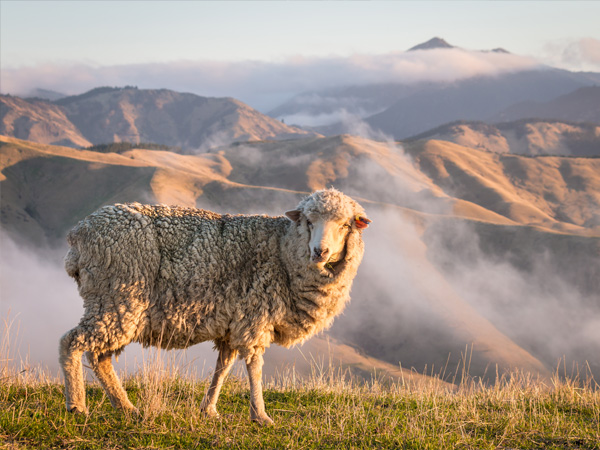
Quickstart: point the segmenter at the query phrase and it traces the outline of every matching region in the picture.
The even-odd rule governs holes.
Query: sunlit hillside
[[[204,154],[184,155],[164,150],[134,149],[117,154],[50,146],[3,137],[1,151],[1,199],[6,273],[16,273],[5,281],[3,308],[21,314],[21,321],[38,321],[31,308],[40,307],[35,293],[18,299],[17,278],[25,269],[9,259],[29,265],[40,260],[40,272],[66,277],[54,295],[80,305],[75,288],[62,272],[60,256],[65,250],[64,235],[77,221],[104,204],[129,201],[197,206],[223,212],[254,212],[278,214],[293,207],[307,191],[333,185],[362,201],[374,222],[365,235],[367,252],[354,286],[352,303],[329,331],[337,360],[357,373],[378,366],[393,375],[394,368],[454,367],[467,348],[472,348],[471,372],[476,376],[516,367],[547,376],[560,358],[583,365],[587,362],[597,372],[598,329],[594,320],[598,313],[600,234],[600,161],[596,158],[532,157],[496,154],[441,141],[419,141],[404,145],[344,135],[338,137],[243,143],[212,149]],[[45,363],[53,366],[53,344],[78,318],[79,306],[57,316],[50,329],[51,339],[39,349]],[[312,356],[273,348],[272,369],[309,360]],[[311,355],[323,355],[326,345],[317,340],[307,346]],[[34,339],[31,328],[25,326],[27,343]],[[40,305],[50,313],[53,307],[51,302]]]

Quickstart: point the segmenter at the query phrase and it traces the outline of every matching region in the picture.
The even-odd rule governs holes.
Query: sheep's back
[[[67,239],[71,247],[65,259],[65,267],[68,273],[76,279],[79,285],[81,294],[84,300],[99,297],[105,297],[112,293],[127,289],[146,290],[151,286],[159,268],[160,256],[159,246],[151,219],[140,211],[128,205],[117,205],[104,207],[85,218],[69,232]]]
[[[254,346],[270,327],[270,317],[282,313],[289,298],[286,273],[280,258],[280,241],[290,222],[283,217],[221,215],[199,209],[129,204],[102,208],[79,223],[68,236],[71,249],[65,261],[66,270],[77,279],[87,316],[96,317],[111,304],[135,318],[137,330],[136,340],[145,345],[155,343],[164,332],[173,337],[163,347],[184,347],[203,340],[223,338],[227,335],[240,348]]]
[[[157,216],[154,224],[161,257],[159,270],[148,316],[150,324],[139,339],[143,344],[157,340],[159,334],[171,336],[166,347],[184,347],[198,342],[229,337],[231,344],[246,348],[264,334],[259,328],[264,329],[272,312],[283,307],[275,304],[282,301],[273,293],[272,286],[280,286],[285,280],[285,272],[280,257],[280,240],[290,222],[282,217],[235,215],[221,215],[207,211],[192,209],[176,209],[175,216],[163,213]]]

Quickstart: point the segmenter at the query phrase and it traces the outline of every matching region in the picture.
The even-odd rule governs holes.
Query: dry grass
[[[276,422],[276,426],[262,428],[249,421],[247,381],[240,377],[231,377],[225,384],[220,402],[221,419],[205,419],[198,407],[209,381],[197,377],[168,352],[152,351],[135,374],[125,378],[125,385],[132,400],[140,409],[141,418],[134,418],[113,409],[98,384],[94,382],[87,387],[90,416],[71,415],[65,411],[61,382],[41,370],[22,368],[10,354],[11,333],[6,334],[7,321],[0,351],[2,380],[0,386],[0,447],[13,449],[32,448],[107,449],[116,448],[379,448],[436,449],[441,448],[514,449],[598,449],[600,440],[600,390],[592,378],[585,375],[558,373],[550,380],[543,380],[521,372],[498,375],[494,384],[487,384],[468,375],[466,357],[462,372],[453,375],[457,382],[452,388],[434,378],[392,382],[376,375],[369,383],[352,377],[349,373],[326,363],[315,363],[311,377],[301,378],[291,369],[265,384],[265,398],[268,411]]]

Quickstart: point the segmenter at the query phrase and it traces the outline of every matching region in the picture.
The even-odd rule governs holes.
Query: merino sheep
[[[273,423],[265,411],[261,381],[264,350],[273,342],[287,347],[302,342],[330,325],[348,301],[352,283],[363,255],[362,230],[371,222],[357,202],[334,188],[315,192],[301,201],[295,209],[278,218],[261,215],[227,215],[191,208],[143,205],[136,203],[103,207],[80,222],[67,236],[70,247],[65,259],[65,269],[77,282],[85,312],[78,325],[60,338],[59,359],[65,378],[66,407],[69,411],[87,413],[81,358],[84,352],[114,407],[136,412],[112,366],[111,355],[117,355],[131,342],[170,348],[185,348],[204,341],[213,341],[219,353],[212,381],[201,403],[201,409],[209,416],[218,416],[216,404],[223,381],[238,355],[246,361],[251,393],[250,414],[252,420],[264,424]]]

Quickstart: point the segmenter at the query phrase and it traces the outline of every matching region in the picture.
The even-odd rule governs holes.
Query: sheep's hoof
[[[89,413],[88,409],[84,406],[81,406],[74,405],[70,406],[67,406],[67,411],[70,413],[80,415],[88,415]]]
[[[204,416],[208,418],[213,418],[217,419],[221,417],[217,410],[215,406],[210,405],[208,406],[201,409],[201,410]]]
[[[141,418],[141,414],[138,408],[134,407],[129,407],[131,408],[124,408],[124,412],[128,415],[136,419]]]
[[[253,416],[255,417],[251,417],[251,421],[256,423],[262,426],[270,426],[274,425],[274,421],[265,413],[262,413],[264,414]]]

